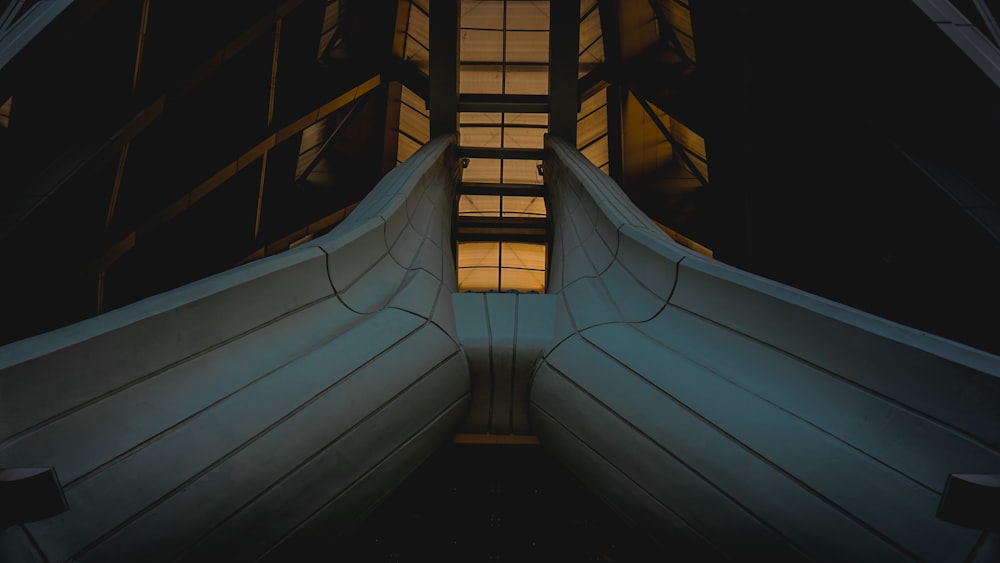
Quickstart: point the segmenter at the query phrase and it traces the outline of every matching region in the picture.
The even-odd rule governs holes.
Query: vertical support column
[[[459,0],[431,0],[430,27],[430,132],[432,138],[442,135],[456,133],[458,129],[459,61]]]
[[[579,53],[579,28],[580,6],[579,0],[559,0],[550,3],[550,27],[549,40],[550,62],[549,85],[549,133],[566,140],[575,146],[576,142],[577,115],[579,110],[578,77]]]

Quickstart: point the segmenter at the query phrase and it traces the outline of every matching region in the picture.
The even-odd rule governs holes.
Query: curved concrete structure
[[[666,553],[687,554],[695,560],[959,561],[982,560],[997,553],[996,537],[947,523],[934,516],[949,473],[996,473],[1000,468],[1000,358],[904,327],[726,266],[689,251],[671,241],[625,197],[619,188],[566,142],[549,137],[544,168],[555,230],[549,291],[559,293],[555,339],[536,368],[530,391],[530,419],[543,444],[623,515],[661,541]]]
[[[0,561],[96,561],[215,560],[298,560],[300,551],[329,541],[373,506],[456,430],[468,407],[469,373],[454,327],[451,296],[456,285],[449,233],[457,169],[453,137],[440,137],[389,174],[341,226],[316,241],[77,324],[0,348],[0,466],[55,466],[71,509],[55,517],[0,531]]]

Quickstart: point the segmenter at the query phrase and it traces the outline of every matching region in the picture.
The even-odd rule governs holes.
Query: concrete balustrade
[[[71,509],[55,517],[0,531],[0,561],[65,560],[119,561],[287,559],[332,541],[374,506],[455,431],[468,409],[469,373],[455,330],[451,296],[456,286],[450,238],[452,199],[458,170],[453,138],[442,136],[388,175],[340,227],[313,242],[62,329],[0,348],[0,466],[55,466]]]
[[[732,559],[871,561],[964,561],[997,553],[997,538],[936,519],[935,513],[948,473],[996,473],[1000,468],[1000,358],[911,329],[726,266],[675,244],[629,203],[616,185],[566,142],[549,137],[544,167],[555,227],[551,290],[559,293],[555,342],[546,350],[532,380],[529,414],[543,444],[621,513],[661,541],[665,553],[686,554],[699,560]]]

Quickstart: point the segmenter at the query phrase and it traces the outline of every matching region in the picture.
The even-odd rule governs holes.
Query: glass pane
[[[503,13],[503,2],[500,0],[462,0],[461,5],[460,26],[464,28],[497,29],[502,29]]]
[[[506,93],[511,94],[548,94],[548,65],[533,65],[531,66],[522,66],[508,67],[506,74]]]
[[[580,57],[579,75],[581,76],[594,69],[599,64],[604,61],[605,57],[603,46],[603,42],[599,40],[584,52]]]
[[[582,154],[587,157],[589,161],[599,168],[609,162],[608,151],[607,136],[604,136],[601,140],[597,141],[581,151]]]
[[[496,183],[500,181],[500,159],[491,159],[471,158],[467,167],[463,169],[462,177],[462,181],[467,182],[479,182]]]
[[[504,196],[502,200],[503,214],[504,217],[533,217],[544,218],[546,215],[546,211],[544,199],[540,197],[518,196]]]
[[[595,139],[607,134],[607,112],[603,110],[599,110],[578,121],[578,146],[583,147]]]
[[[417,140],[425,143],[430,139],[429,122],[429,118],[406,105],[400,105],[400,130]]]
[[[429,18],[424,12],[411,5],[409,12],[409,20],[407,30],[407,34],[411,36],[421,43],[425,47],[429,47]]]
[[[537,184],[539,185],[543,183],[542,177],[538,174],[537,167],[542,161],[526,160],[503,160],[503,182],[508,183]]]
[[[531,292],[544,293],[545,289],[545,271],[504,269],[501,272],[500,291],[504,292],[512,290],[520,292]]]
[[[500,65],[462,65],[460,72],[460,93],[476,93],[497,94],[501,94],[503,73]]]
[[[506,35],[506,62],[549,62],[548,31],[522,32],[509,31]]]
[[[692,61],[696,60],[696,54],[694,41],[690,38],[683,34],[679,33],[677,35],[678,40],[686,54]]]
[[[461,195],[459,202],[459,216],[500,217],[500,196],[466,195]],[[506,202],[504,205],[506,210]]]
[[[544,144],[544,136],[547,130],[541,128],[505,127],[503,131],[504,139],[504,147],[509,148],[543,148]]]
[[[397,154],[397,162],[401,163],[405,161],[417,151],[422,146],[404,135],[400,134],[398,137]]]
[[[403,86],[401,96],[402,101],[414,108],[425,116],[429,116],[429,111],[426,106],[426,102],[422,98],[405,86]]]
[[[501,250],[502,262],[501,267],[508,268],[526,269],[544,271],[546,267],[546,244],[540,243],[502,242],[502,252]]]
[[[582,102],[578,117],[582,117],[601,107],[606,105],[606,89],[602,89]]]
[[[603,41],[598,39],[602,36],[601,24],[599,14],[599,10],[594,10],[580,24],[580,37],[578,53],[582,53],[589,48],[594,43],[600,44],[603,53]]]
[[[424,74],[429,74],[429,52],[411,38],[407,36],[404,58],[404,60],[411,62]]]
[[[498,127],[474,127],[466,126],[460,128],[460,144],[465,147],[482,147],[499,148],[501,145],[501,129]]]
[[[464,125],[471,124],[494,124],[499,125],[501,121],[501,113],[464,112],[459,114],[460,116],[460,124]]]
[[[549,1],[513,1],[507,3],[507,20],[506,24],[508,30],[549,30]]]
[[[501,291],[515,290],[545,292],[546,245],[535,243],[516,243],[504,242],[502,246],[502,265],[500,285]]]
[[[548,114],[542,113],[504,113],[504,121],[506,124],[533,125],[547,126],[548,122]]]
[[[660,3],[665,7],[667,18],[672,25],[682,32],[693,37],[693,30],[690,10],[686,7],[674,1]]]
[[[707,158],[704,138],[693,131],[674,118],[671,118],[671,123],[670,130],[675,139],[682,145],[701,157],[705,161]]]
[[[457,273],[458,289],[460,292],[469,291],[477,292],[498,291],[499,268],[471,268],[459,269]]]
[[[463,29],[461,33],[461,47],[460,55],[462,61],[487,62],[501,62],[503,55],[503,32],[499,31],[467,30]]]
[[[500,242],[459,242],[457,248],[457,263],[459,269],[475,267],[491,267],[495,268],[499,266],[500,254]]]

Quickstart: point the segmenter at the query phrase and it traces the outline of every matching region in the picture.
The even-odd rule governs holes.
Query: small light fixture
[[[53,467],[18,467],[14,468],[0,468],[0,530],[12,525],[35,521],[50,517],[65,511],[69,508],[61,485]]]
[[[941,497],[936,516],[940,519],[963,527],[1000,533],[1000,475],[992,474],[950,474]]]

